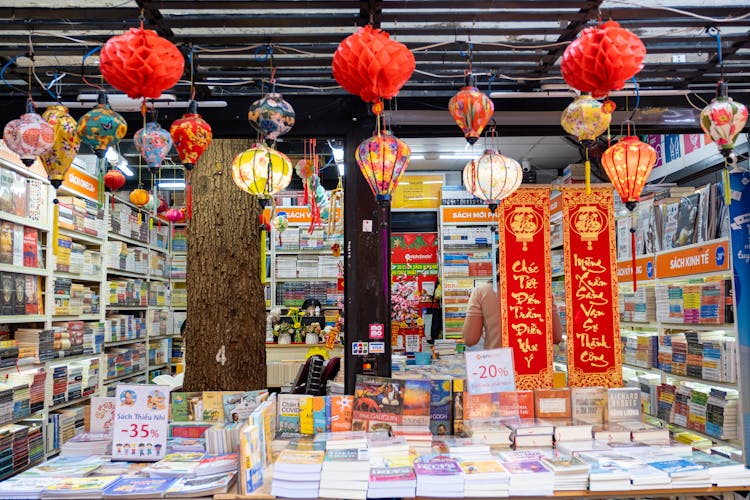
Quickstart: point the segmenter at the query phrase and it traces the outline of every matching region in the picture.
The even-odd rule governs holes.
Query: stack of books
[[[511,496],[550,496],[553,494],[554,480],[554,473],[540,460],[521,460],[517,461],[508,461],[502,462],[502,466],[510,473],[509,492]]]
[[[399,467],[372,467],[370,470],[368,483],[367,498],[411,498],[415,496],[416,486],[416,476],[414,470],[409,466],[401,466]]]
[[[629,471],[612,462],[600,463],[597,458],[590,459],[581,455],[581,458],[585,458],[590,464],[591,468],[589,472],[589,491],[609,491],[626,490],[630,488],[631,484],[631,476]]]
[[[744,464],[735,461],[717,454],[708,454],[704,452],[695,451],[690,458],[691,462],[706,467],[709,471],[712,484],[719,487],[728,487],[745,486],[750,484],[750,469],[745,468]]]
[[[118,480],[119,476],[108,475],[110,476],[66,477],[55,482],[47,487],[42,493],[42,499],[69,499],[74,500],[92,498],[101,498],[104,490],[113,483]]]
[[[371,464],[375,466],[384,466],[395,463],[401,465],[409,462],[409,446],[405,439],[401,437],[396,437],[380,436],[379,433],[369,433],[367,446],[370,456]]]
[[[491,419],[473,419],[465,423],[464,428],[471,432],[472,437],[487,443],[491,449],[497,449],[497,450],[510,448],[512,444],[512,431],[497,418]]]
[[[111,453],[112,439],[112,433],[106,433],[82,432],[64,443],[61,448],[60,456],[80,456],[107,455]]]
[[[510,476],[497,459],[488,459],[484,460],[464,461],[460,462],[460,466],[464,474],[464,497],[504,497],[509,495],[510,484],[509,486]]]
[[[178,480],[175,478],[160,478],[132,477],[122,476],[103,490],[103,498],[163,498],[166,492],[171,485]]]
[[[367,494],[370,469],[369,464],[369,455],[366,449],[338,449],[326,451],[321,473],[319,491],[318,496],[322,498],[337,498],[364,500]]]
[[[271,495],[280,497],[297,498],[318,498],[322,467],[325,453],[321,450],[307,450],[285,449],[281,453],[275,463],[272,478]]]
[[[491,457],[491,450],[490,445],[479,437],[466,438],[454,437],[447,437],[443,439],[447,446],[450,457],[463,461],[466,460],[483,460]]]
[[[144,470],[150,477],[161,478],[192,477],[196,477],[196,469],[205,455],[198,452],[184,452],[182,453],[172,453],[167,455],[161,460],[148,466]]]
[[[422,451],[429,452],[433,437],[429,426],[411,425],[393,425],[391,431],[392,436],[397,437],[402,437],[406,440],[408,445],[418,453],[421,454]]]
[[[418,458],[414,463],[414,471],[416,475],[416,495],[427,497],[464,497],[464,482],[463,471],[456,459],[439,455],[430,459],[423,457]]]
[[[567,456],[559,456],[555,457],[543,457],[542,461],[548,468],[554,472],[554,484],[553,489],[556,491],[583,491],[587,489],[590,466],[591,465],[575,457]]]
[[[689,460],[680,458],[680,459],[664,460],[649,462],[649,465],[668,474],[673,488],[706,488],[711,486],[711,476],[708,468],[703,465],[696,464]]]
[[[513,442],[516,448],[533,447],[553,447],[553,442],[554,426],[539,419],[509,419],[505,421],[505,425],[511,429]]]

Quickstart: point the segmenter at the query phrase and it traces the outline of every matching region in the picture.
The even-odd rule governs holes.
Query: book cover
[[[12,264],[15,266],[24,266],[24,236],[25,234],[23,225],[13,224],[13,257]]]
[[[485,460],[475,460],[461,461],[460,466],[465,475],[470,476],[474,475],[478,476],[489,475],[508,475],[506,470],[497,459],[487,459]]]
[[[358,375],[355,383],[354,405],[352,417],[352,430],[365,430],[374,431],[380,429],[389,431],[392,424],[401,424],[405,389],[405,380],[380,377]]]
[[[13,204],[13,213],[20,217],[27,217],[27,178],[22,175],[14,173],[12,188]]]
[[[700,198],[700,194],[696,193],[680,198],[679,203],[677,219],[677,225],[676,232],[673,243],[673,247],[679,247],[689,245],[695,242],[696,224]]]
[[[429,426],[430,420],[430,404],[431,384],[429,379],[406,379],[404,386],[404,398],[403,403],[401,425],[414,425]]]
[[[84,477],[67,477],[56,482],[46,488],[45,492],[69,492],[70,494],[87,492],[92,493],[102,491],[117,480],[120,476],[88,476]]]
[[[14,246],[13,242],[14,234],[14,224],[11,222],[3,220],[0,224],[0,263],[12,265],[13,263],[13,250]]]
[[[352,430],[352,423],[354,400],[354,396],[344,395],[335,395],[328,398],[330,413],[329,411],[330,432],[343,432]]]
[[[695,243],[700,242],[708,241],[708,231],[710,212],[710,195],[711,185],[707,184],[696,189],[696,193],[699,197],[695,228],[696,227]]]
[[[660,209],[661,217],[661,222],[662,242],[661,246],[662,250],[667,250],[675,247],[675,244],[677,240],[677,232],[679,213],[679,198],[668,198],[661,201]]]
[[[26,296],[25,311],[25,315],[31,315],[44,314],[40,308],[39,295],[40,297],[40,277],[29,275],[25,275],[25,298]]]
[[[171,406],[171,418],[173,422],[182,422],[203,421],[203,392],[171,392],[172,401]],[[186,436],[178,436],[181,437],[188,437]]]
[[[180,438],[202,438],[206,430],[212,427],[213,423],[193,422],[172,422],[169,426],[169,437]]]
[[[203,416],[202,421],[209,422],[224,422],[223,392],[218,391],[203,391]]]
[[[15,175],[13,171],[4,168],[0,170],[0,210],[9,214],[14,214],[13,191],[13,186]]]
[[[278,413],[277,428],[279,432],[300,432],[300,394],[280,394],[277,396],[278,404]]]
[[[693,463],[692,461],[685,459],[675,459],[669,460],[650,462],[647,464],[669,474],[670,477],[690,475],[705,470],[705,466]]]
[[[607,394],[605,388],[600,386],[595,386],[591,387],[577,387],[571,388],[571,398],[572,418],[576,421],[594,424],[601,424],[604,420],[605,414],[606,398]]]
[[[624,387],[622,388],[611,388],[607,389],[607,409],[606,420],[609,422],[615,422],[625,420],[637,420],[641,418],[642,414],[642,408],[640,387]]]
[[[264,466],[262,456],[262,448],[260,430],[256,425],[251,423],[243,426],[240,432],[239,454],[240,458],[240,493],[245,495],[258,489],[263,483],[263,470]]]
[[[313,419],[314,433],[316,434],[330,431],[330,420],[326,414],[326,408],[328,396],[315,396],[312,401],[313,413]]]
[[[415,481],[416,477],[412,467],[403,466],[401,467],[372,467],[370,470],[369,483],[385,483],[402,482],[404,481],[411,482]]]
[[[24,274],[13,274],[14,284],[14,296],[13,313],[16,315],[24,315],[26,307],[26,279]]]
[[[176,481],[176,478],[158,478],[136,477],[121,477],[105,488],[103,492],[104,498],[112,497],[116,498],[121,497],[126,497],[161,498],[169,487]]]
[[[445,459],[447,460],[431,461],[427,462],[417,461],[414,464],[414,471],[417,476],[442,476],[451,475],[458,476],[462,474],[462,470],[458,463],[458,461],[454,459]]]
[[[454,378],[452,386],[452,406],[453,428],[453,434],[457,436],[461,436],[465,434],[464,423],[464,379],[458,378]]]
[[[275,463],[274,469],[280,471],[301,472],[308,471],[312,472],[319,471],[322,467],[325,455],[324,450],[306,450],[284,449],[280,454]]]
[[[235,472],[228,472],[219,474],[194,478],[186,477],[179,478],[176,482],[171,485],[166,492],[166,497],[177,496],[185,497],[192,496],[209,496],[213,494],[225,493],[232,484],[236,474]]]
[[[451,408],[452,398],[452,379],[432,379],[430,382],[430,429],[433,435],[443,436],[451,434],[452,428]]]
[[[222,399],[224,410],[224,418],[226,423],[241,421],[245,421],[250,415],[262,402],[266,400],[269,394],[267,390],[258,390],[239,393],[223,393]]]
[[[114,424],[115,406],[115,397],[108,397],[94,396],[91,398],[90,413],[90,432],[111,432]]]
[[[552,471],[544,465],[540,460],[530,460],[528,461],[515,461],[503,462],[502,464],[511,475],[520,474],[530,474],[549,473]]]
[[[564,419],[571,419],[571,397],[569,388],[559,388],[557,389],[537,389],[534,391],[535,405],[535,414],[537,418]]]
[[[306,435],[313,435],[314,433],[313,415],[312,402],[313,396],[309,395],[300,399],[300,412],[299,416],[300,424],[300,433]]]
[[[36,228],[24,227],[23,246],[23,264],[25,267],[40,268],[39,241],[39,233]]]

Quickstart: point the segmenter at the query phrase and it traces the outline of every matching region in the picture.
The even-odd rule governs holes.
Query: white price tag
[[[481,394],[510,391],[515,391],[514,367],[512,351],[509,347],[490,350],[476,351],[469,351],[465,352],[468,390],[470,394]]]

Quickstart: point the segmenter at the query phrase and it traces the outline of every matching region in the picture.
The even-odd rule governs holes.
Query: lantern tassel
[[[637,291],[636,261],[636,240],[635,229],[631,226],[630,230],[631,236],[631,250],[632,258],[631,267],[633,282],[633,292]],[[632,212],[631,217],[632,219]]]
[[[727,162],[725,158],[725,167],[722,171],[724,192],[724,197],[725,205],[728,206],[731,204],[731,193],[729,172]]]
[[[591,194],[591,167],[590,162],[588,156],[588,149],[586,148],[584,167],[585,167],[585,191],[586,195]]]
[[[104,204],[105,191],[104,178],[104,172],[105,168],[104,163],[106,160],[102,158],[97,159],[98,165],[97,171],[98,173],[98,189],[97,193],[98,205],[101,208]]]

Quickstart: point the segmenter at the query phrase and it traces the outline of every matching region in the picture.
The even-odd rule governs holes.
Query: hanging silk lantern
[[[141,207],[147,212],[152,212],[156,209],[157,205],[156,198],[154,195],[149,194],[149,198],[148,201]]]
[[[134,144],[136,149],[141,155],[146,162],[152,173],[154,173],[161,167],[161,163],[167,155],[172,146],[172,139],[169,133],[165,130],[155,121],[147,122],[145,127],[137,131],[134,136]]]
[[[656,152],[653,147],[641,141],[635,136],[626,136],[616,144],[608,148],[602,155],[601,162],[603,168],[616,189],[620,197],[631,214],[631,219],[633,218],[633,210],[640,199],[640,195],[646,183],[656,161]],[[631,220],[631,229],[632,271],[634,291],[636,290],[636,282],[635,261],[636,257],[635,222]]]
[[[123,173],[116,169],[112,169],[107,172],[104,176],[104,183],[111,192],[115,192],[124,186],[126,182],[126,178]]]
[[[288,157],[280,152],[263,144],[258,143],[251,148],[237,155],[232,162],[232,177],[236,185],[241,189],[260,198],[261,205],[265,205],[271,196],[279,192],[288,186],[291,181],[293,170],[292,165]]]
[[[734,143],[740,133],[743,129],[748,119],[748,108],[743,104],[735,101],[728,96],[728,88],[726,82],[720,81],[717,87],[717,96],[701,111],[700,123],[704,132],[709,135],[716,144],[721,154],[732,164],[736,164],[736,155],[734,151]]]
[[[333,57],[332,66],[334,79],[347,91],[358,96],[367,103],[395,97],[411,76],[416,66],[414,55],[404,44],[391,39],[387,32],[367,25],[343,40],[339,45]]]
[[[170,128],[170,134],[182,163],[186,170],[190,171],[194,168],[198,160],[209,146],[212,139],[212,130],[210,125],[197,112],[197,101],[191,100],[188,105],[187,113],[173,123]]]
[[[148,192],[143,189],[139,188],[132,191],[129,197],[130,201],[136,206],[141,207],[147,203],[148,203],[150,197]]]
[[[285,101],[280,93],[272,92],[253,102],[248,111],[248,119],[252,127],[267,140],[275,141],[280,136],[289,132],[295,123],[295,112],[291,105]]]
[[[169,207],[165,199],[160,197],[159,198],[159,203],[157,209],[157,213],[160,214],[167,211]]]
[[[168,220],[173,223],[175,223],[179,221],[184,217],[182,212],[180,210],[173,208],[171,208],[166,211],[164,216]]]
[[[563,111],[561,118],[561,124],[565,131],[575,136],[585,149],[586,155],[584,164],[585,168],[585,185],[586,193],[590,193],[590,175],[591,169],[588,154],[588,148],[592,146],[598,137],[608,129],[611,121],[611,114],[615,107],[611,100],[604,104],[588,95],[580,95]]]
[[[115,88],[126,93],[131,99],[157,98],[166,90],[172,87],[179,81],[184,69],[184,59],[178,48],[172,43],[151,30],[144,29],[141,22],[140,28],[131,28],[127,32],[110,38],[101,50],[100,57],[100,71],[105,80]]]
[[[272,220],[272,224],[274,228],[277,232],[282,233],[288,229],[289,223],[288,218],[286,212],[279,212]]]
[[[643,67],[643,62],[646,52],[646,48],[638,36],[613,21],[609,21],[600,26],[584,29],[580,37],[568,45],[563,55],[560,69],[564,80],[572,87],[582,92],[591,92],[595,98],[605,97],[610,91],[622,89],[627,81],[637,74]]]
[[[27,167],[32,165],[38,156],[48,152],[53,148],[55,136],[53,127],[36,112],[32,99],[28,98],[26,106],[26,112],[19,118],[8,122],[4,128],[3,139],[8,148],[19,155],[22,161]]]
[[[62,184],[65,174],[69,168],[78,152],[80,145],[80,139],[77,132],[77,122],[68,112],[67,107],[60,105],[50,105],[41,116],[53,127],[54,137],[53,148],[39,157],[52,185],[57,188]]]
[[[103,158],[108,146],[117,144],[125,135],[127,131],[127,123],[123,117],[118,113],[112,110],[108,102],[106,93],[100,92],[98,98],[98,105],[83,115],[78,123],[78,133],[83,143],[87,144],[91,147],[98,158]]]
[[[485,94],[473,86],[467,85],[449,100],[449,112],[463,132],[468,143],[472,145],[477,141],[486,125],[492,117],[494,110],[494,105],[491,99]]]
[[[361,171],[377,200],[382,205],[389,205],[392,191],[396,188],[400,178],[407,168],[410,157],[410,149],[407,144],[391,134],[379,133],[360,143],[355,153],[355,157]]]
[[[475,196],[487,202],[492,213],[494,213],[499,203],[519,188],[523,177],[523,171],[521,165],[515,160],[492,150],[487,150],[481,157],[468,163],[463,170],[463,184],[466,189]]]

